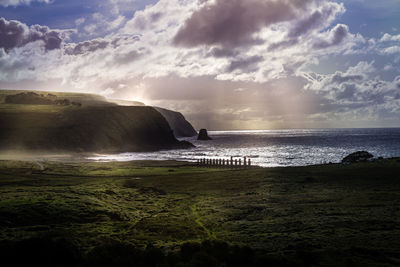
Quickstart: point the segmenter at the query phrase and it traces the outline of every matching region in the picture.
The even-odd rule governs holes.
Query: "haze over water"
[[[151,160],[176,160],[195,161],[200,158],[225,158],[246,156],[251,158],[252,164],[265,167],[284,166],[294,166],[311,165],[331,162],[335,163],[340,162],[343,157],[355,151],[364,150],[370,152],[376,157],[400,157],[400,128],[376,128],[372,129],[301,129],[279,130],[241,131],[210,131],[209,135],[214,139],[210,141],[198,141],[195,137],[183,139],[193,143],[197,148],[186,150],[175,150],[140,153],[126,153],[110,155],[99,155],[89,158],[94,160],[109,161]]]

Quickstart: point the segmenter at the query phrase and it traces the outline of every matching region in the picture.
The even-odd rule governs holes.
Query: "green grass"
[[[80,108],[75,106],[69,105],[70,106],[50,105],[37,105],[17,104],[1,104],[0,107],[0,112],[18,113],[29,112],[53,113],[56,113],[61,112],[67,110],[77,109]]]
[[[127,242],[138,247],[143,247],[150,243],[167,250],[174,250],[187,241],[218,240],[268,251],[277,255],[284,255],[300,249],[319,252],[334,251],[367,251],[366,255],[384,254],[383,258],[360,256],[357,261],[369,264],[391,264],[400,263],[400,161],[396,159],[384,162],[347,165],[336,164],[304,167],[280,168],[258,168],[239,170],[201,168],[180,162],[157,162],[153,161],[93,163],[68,163],[50,162],[44,163],[46,170],[41,171],[35,162],[0,161],[0,240],[18,240],[28,237],[45,235],[66,236],[76,242],[83,251],[112,240]]]
[[[38,94],[42,94],[45,95],[50,94],[55,95],[60,98],[67,98],[73,100],[87,102],[87,101],[100,103],[101,102],[106,102],[106,100],[100,96],[99,95],[71,92],[61,92],[45,91],[19,90],[0,90],[0,104],[4,104],[5,99],[7,95],[12,95],[20,93],[29,92],[34,92]]]

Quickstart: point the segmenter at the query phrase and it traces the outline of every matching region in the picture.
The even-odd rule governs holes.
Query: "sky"
[[[400,0],[219,0],[0,0],[0,88],[95,93],[113,99],[134,100],[179,111],[197,128],[207,128],[213,130],[355,127],[400,127]]]

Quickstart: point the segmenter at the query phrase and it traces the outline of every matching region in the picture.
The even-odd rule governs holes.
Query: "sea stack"
[[[213,139],[209,137],[206,129],[200,129],[197,140],[211,140]]]

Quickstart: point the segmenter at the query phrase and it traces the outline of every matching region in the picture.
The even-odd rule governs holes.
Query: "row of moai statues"
[[[229,159],[209,159],[205,158],[199,159],[197,160],[197,164],[201,166],[210,166],[229,167],[249,167],[251,166],[251,162],[250,158],[244,157],[243,158],[243,162],[241,158],[235,159],[232,157]]]

